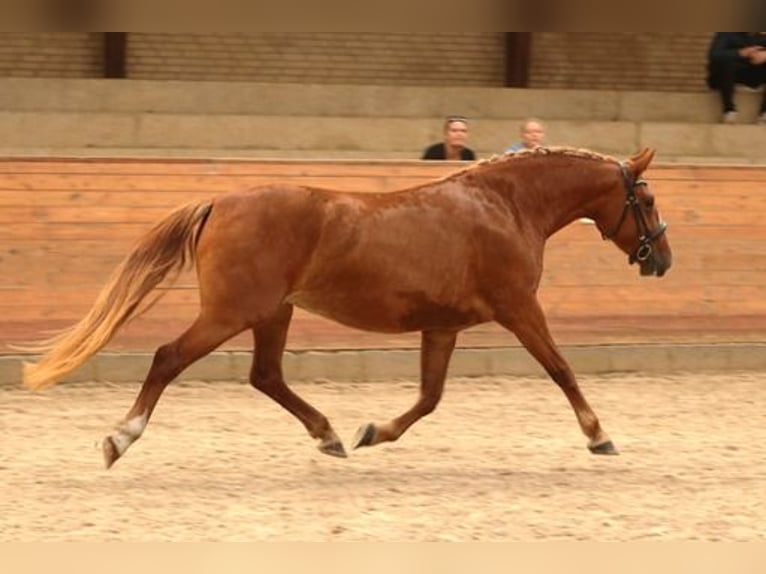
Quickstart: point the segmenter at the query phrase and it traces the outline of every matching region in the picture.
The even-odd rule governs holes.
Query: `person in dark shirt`
[[[721,96],[724,123],[736,123],[737,113],[733,97],[735,84],[743,84],[755,89],[766,84],[766,32],[716,32],[711,42],[708,57],[708,86],[712,89],[718,90]],[[766,124],[766,90],[762,97],[758,124]]]
[[[467,118],[460,116],[450,116],[445,119],[444,128],[444,141],[430,146],[424,151],[421,159],[428,160],[451,160],[474,161],[476,158],[474,152],[466,146],[468,135],[468,122]]]

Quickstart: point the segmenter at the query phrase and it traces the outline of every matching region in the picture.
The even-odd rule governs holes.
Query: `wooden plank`
[[[656,166],[651,165],[644,175],[651,181],[661,180],[690,181],[694,182],[703,180],[724,182],[739,181],[755,181],[766,182],[766,169],[762,166],[710,166],[702,165],[694,166],[660,165]]]
[[[67,234],[75,232],[80,225],[89,226],[98,224],[81,222],[46,226],[28,224],[10,224],[5,236],[11,240],[0,244],[0,255],[10,253],[11,248],[15,252],[31,253],[36,252],[56,254],[74,253],[82,255],[94,249],[117,253],[131,242],[108,235],[94,239],[83,236],[69,243],[49,241],[41,231],[47,231],[49,237],[66,228],[70,228]],[[755,253],[763,252],[763,247],[758,240],[766,238],[766,226],[748,226],[726,225],[722,226],[685,224],[672,226],[667,233],[673,249],[716,251]],[[619,253],[611,241],[603,241],[594,225],[576,222],[549,239],[545,259],[556,253],[567,253],[572,250],[587,252],[589,257],[600,255],[610,258]],[[141,223],[133,225],[138,235],[149,230],[152,224]],[[132,225],[129,221],[119,225]],[[0,227],[0,236],[4,230]]]
[[[119,177],[161,180],[176,177],[198,179],[269,179],[283,182],[286,178],[327,177],[345,178],[359,176],[382,178],[402,178],[407,181],[427,181],[445,176],[463,168],[463,165],[443,162],[397,161],[306,161],[300,160],[266,161],[229,161],[179,160],[168,159],[160,161],[143,160],[121,161],[114,160],[39,162],[0,161],[0,183],[9,177],[13,180],[24,179],[28,176],[49,174],[90,178],[107,173]],[[736,182],[766,183],[766,167],[676,167],[652,167],[646,174],[653,188],[663,182],[691,185],[707,182],[730,184]],[[396,188],[409,185],[402,183],[392,187]]]
[[[5,174],[0,176],[0,190],[26,192],[34,190],[49,191],[162,191],[169,192],[184,189],[219,192],[263,185],[282,184],[310,185],[320,187],[367,191],[383,189],[390,190],[402,189],[435,181],[433,174],[411,173],[407,174],[381,173],[347,173],[339,170],[334,173],[291,172],[283,173],[260,173],[232,175],[181,174],[122,174],[103,171],[96,173]],[[668,194],[679,194],[687,204],[694,204],[700,197],[726,195],[733,193],[761,195],[765,182],[758,180],[700,180],[696,181],[660,180],[650,180],[650,188],[660,199]]]
[[[136,190],[99,190],[93,191],[37,190],[30,192],[11,191],[0,189],[0,210],[4,210],[8,207],[31,206],[45,208],[68,207],[76,206],[83,210],[87,210],[93,207],[118,207],[129,206],[134,209],[154,208],[159,207],[169,209],[187,202],[198,201],[215,198],[217,194],[207,190],[199,191],[188,190],[151,192]]]
[[[208,190],[147,191],[143,190],[83,190],[79,191],[61,190],[37,190],[24,192],[0,189],[0,207],[19,207],[32,205],[39,207],[79,206],[83,208],[94,206],[128,206],[139,208],[157,206],[172,207],[189,201],[215,198],[219,193]],[[761,212],[766,211],[766,194],[758,190],[751,190],[746,193],[739,190],[727,190],[727,193],[714,196],[700,195],[690,202],[685,194],[670,198],[662,197],[658,198],[658,206],[666,218],[678,218],[687,214],[710,211],[740,212],[744,209]],[[255,187],[246,190],[256,192]]]
[[[0,223],[27,222],[58,224],[91,222],[106,223],[131,221],[135,223],[142,222],[149,224],[158,221],[172,210],[191,201],[208,199],[212,197],[202,195],[193,197],[189,193],[177,198],[176,202],[162,204],[157,201],[146,204],[131,205],[126,203],[113,205],[44,205],[36,202],[32,205],[13,205],[0,207]],[[721,206],[721,209],[689,209],[680,214],[662,210],[663,218],[672,226],[692,225],[696,228],[705,225],[713,225],[760,226],[766,218],[766,206],[749,208],[745,201],[729,206]]]
[[[58,306],[81,305],[88,307],[95,301],[97,295],[100,290],[100,286],[96,285],[88,287],[77,285],[60,283],[40,290],[36,290],[21,288],[5,288],[1,290],[2,296],[0,306],[11,307],[19,305],[40,306]],[[162,295],[162,301],[172,305],[192,303],[197,304],[198,298],[198,292],[195,286],[191,285],[171,287],[161,287],[154,291],[152,296]]]
[[[78,286],[83,289],[98,288],[107,282],[112,273],[117,267],[124,257],[120,255],[86,258],[61,259],[57,258],[30,258],[26,261],[22,258],[15,258],[11,262],[0,257],[0,290],[22,288],[28,291],[43,292],[53,286],[60,285]],[[193,270],[183,274],[179,284],[196,284],[196,276],[192,275]]]
[[[146,222],[132,222],[106,223],[84,221],[77,224],[67,224],[51,225],[39,222],[9,223],[0,226],[0,244],[22,242],[31,239],[37,240],[44,239],[51,242],[79,240],[92,241],[96,240],[113,241],[136,240],[150,229]]]
[[[120,258],[128,253],[137,238],[147,232],[151,226],[147,224],[58,224],[38,233],[45,226],[29,224],[8,224],[9,231],[17,227],[32,234],[27,238],[19,232],[15,237],[8,232],[9,242],[0,244],[0,261],[10,262],[17,259],[21,264],[29,258],[39,261],[62,259],[84,266],[100,258]],[[701,262],[705,256],[752,257],[757,262],[764,253],[763,242],[766,237],[763,227],[739,228],[728,226],[719,228],[708,227],[700,228],[689,227],[687,234],[676,228],[669,235],[670,243],[680,267],[686,265],[690,259]],[[545,267],[584,267],[603,272],[610,268],[620,269],[624,266],[625,256],[611,241],[602,241],[595,232],[588,237],[582,238],[563,233],[548,242],[545,254]],[[109,230],[117,231],[121,227],[127,227],[136,234],[108,235]],[[100,227],[105,235],[93,238],[87,230],[93,227]],[[51,241],[52,238],[61,238],[68,235],[74,236],[70,241]]]
[[[0,212],[0,224],[26,222],[49,225],[94,223],[103,224],[131,222],[135,224],[140,223],[145,223],[148,230],[154,222],[158,221],[170,212],[171,208],[160,206],[155,207],[122,205],[118,206],[91,206],[86,209],[76,206],[64,206],[46,207],[37,205],[35,206],[14,206],[4,207]]]
[[[19,259],[9,262],[0,259],[0,289],[22,288],[29,291],[42,292],[57,285],[75,285],[83,289],[99,288],[106,282],[123,257],[114,256],[90,260],[31,259],[27,261]],[[728,286],[765,284],[766,280],[766,253],[755,257],[720,254],[699,254],[691,261],[689,257],[676,264],[667,276],[660,280],[663,288],[672,288],[678,283],[693,285],[704,285],[710,283]],[[639,277],[637,266],[629,266],[625,260],[618,257],[612,260],[608,266],[593,262],[584,267],[568,260],[560,264],[547,264],[540,284],[544,287],[552,285],[578,285],[584,288],[595,285],[638,285],[645,289],[654,289],[656,279]],[[186,283],[192,283],[194,276],[189,272]]]
[[[148,220],[155,218],[182,204],[197,200],[214,199],[217,194],[209,190],[201,191],[160,191],[132,190],[127,192],[96,190],[71,192],[54,191],[17,192],[0,190],[0,217],[4,221],[32,221],[39,218],[55,221],[82,221],[86,219],[100,220],[102,216],[111,221],[130,213]],[[760,225],[760,218],[766,216],[766,193],[752,191],[747,193],[739,192],[714,198],[702,197],[693,202],[662,201],[659,205],[664,218],[673,224],[729,224]]]
[[[295,175],[335,175],[340,174],[355,175],[394,176],[407,175],[438,178],[465,168],[468,164],[460,162],[426,162],[418,160],[267,160],[228,159],[208,160],[176,158],[154,159],[128,158],[104,159],[66,159],[32,158],[21,160],[14,159],[10,160],[0,158],[0,177],[5,174],[97,174],[106,172],[127,175],[186,175],[233,176],[270,175],[274,176]]]
[[[57,284],[77,285],[84,288],[102,285],[124,257],[123,253],[106,256],[55,258],[46,257],[28,258],[18,257],[11,260],[0,258],[0,288],[20,288],[42,290]],[[663,284],[681,282],[694,285],[712,282],[722,285],[738,285],[766,283],[766,254],[751,256],[721,253],[705,253],[680,256],[677,252],[674,266],[666,277],[662,279]],[[638,266],[629,266],[625,258],[616,254],[606,264],[590,259],[588,265],[582,265],[584,257],[578,258],[579,264],[568,257],[555,261],[549,260],[542,277],[542,285],[560,284],[588,286],[593,285],[628,285],[641,282],[647,289],[653,285],[652,279],[638,277]]]
[[[334,188],[334,184],[366,190],[385,188],[392,190],[433,181],[432,177],[413,175],[397,176],[390,173],[366,173],[354,175],[341,172],[326,174],[299,173],[277,174],[255,174],[248,176],[212,176],[188,174],[176,175],[159,175],[145,174],[125,175],[103,171],[95,174],[20,174],[0,176],[0,190],[7,192],[29,192],[56,191],[66,193],[102,192],[127,193],[138,191],[169,193],[188,189],[213,193],[235,188],[244,188],[265,184],[296,183]],[[683,205],[692,206],[707,199],[728,198],[739,196],[755,200],[763,196],[763,182],[730,180],[725,182],[709,181],[684,182],[656,180],[650,183],[652,191],[661,199],[680,201]],[[375,182],[374,188],[369,188],[364,185],[370,181]]]
[[[746,316],[731,314],[722,318],[687,314],[670,317],[647,316],[640,318],[617,315],[591,317],[557,317],[549,315],[549,325],[558,343],[602,343],[606,341],[632,343],[668,341],[689,342],[764,341],[764,316]],[[393,335],[363,332],[344,327],[320,318],[295,316],[287,342],[289,349],[345,348],[419,348],[419,337],[417,333]],[[125,327],[108,346],[106,350],[154,350],[157,346],[175,338],[188,327],[189,321],[170,318],[152,319],[143,317]],[[515,337],[494,323],[477,326],[461,333],[458,344],[465,347],[498,346],[519,346]],[[0,321],[0,351],[4,341],[27,341],[40,338],[53,329],[64,329],[70,323],[53,321],[10,323]],[[252,350],[252,339],[250,333],[245,333],[223,344],[221,349]]]
[[[179,158],[59,158],[41,157],[37,158],[0,158],[0,173],[97,173],[106,170],[122,173],[214,173],[235,174],[259,172],[286,173],[298,170],[310,170],[316,173],[337,173],[339,168],[348,173],[368,173],[395,174],[417,172],[421,173],[444,174],[464,168],[467,164],[448,162],[424,162],[417,160],[343,160],[261,159],[253,160],[241,158],[219,159]],[[654,163],[645,174],[652,179],[671,179],[680,181],[705,179],[725,181],[738,180],[766,180],[766,170],[763,166],[741,165],[687,165]]]
[[[290,170],[300,169],[335,170],[340,167],[368,172],[372,169],[391,170],[414,170],[453,171],[471,166],[471,162],[426,162],[416,159],[382,159],[263,158],[206,158],[182,157],[70,157],[39,156],[23,158],[15,157],[0,157],[0,172],[99,171],[107,167],[112,170],[127,173],[141,173],[166,171],[180,173],[192,171],[239,172],[257,169]],[[758,169],[758,166],[698,166],[671,164],[653,164],[650,170],[671,173],[679,170],[684,177],[689,173],[697,173],[698,168],[704,171],[726,169]]]
[[[639,277],[637,266],[629,267],[625,264],[624,269],[613,272],[598,273],[592,268],[547,268],[541,282],[541,289],[547,289],[554,286],[578,287],[582,289],[588,289],[594,286],[637,286],[635,288],[664,293],[676,289],[678,285],[697,286],[704,286],[711,283],[722,286],[755,286],[765,284],[766,274],[760,270],[754,270],[743,262],[740,266],[734,266],[730,269],[715,269],[711,271],[702,265],[690,270],[688,266],[680,269],[673,269],[664,277],[660,279],[652,277]],[[766,258],[760,260],[766,263]]]
[[[105,173],[84,176],[67,174],[39,174],[7,175],[0,180],[0,189],[9,191],[28,192],[35,190],[56,191],[134,191],[139,190],[149,192],[206,191],[212,194],[247,190],[254,187],[269,185],[299,185],[351,191],[384,191],[382,178],[369,175],[301,175],[297,174],[283,175],[256,175],[245,177],[223,176],[210,177],[202,176],[166,177],[154,175],[134,175],[128,176]]]
[[[540,298],[544,305],[557,310],[565,309],[569,311],[581,309],[592,313],[594,301],[598,302],[598,313],[622,309],[623,314],[642,314],[659,308],[666,310],[693,308],[708,309],[722,303],[736,304],[742,313],[756,310],[766,313],[766,284],[734,285],[702,284],[691,285],[685,282],[677,282],[670,287],[670,283],[647,279],[654,282],[652,287],[648,287],[649,283],[628,285],[594,284],[584,285],[547,284],[541,287]],[[66,286],[39,291],[20,289],[3,289],[0,307],[4,316],[16,316],[24,308],[50,311],[61,308],[87,310],[96,298],[97,290]],[[163,297],[159,306],[197,306],[199,297],[196,289],[169,289],[161,291]]]
[[[656,282],[654,288],[620,285],[591,285],[584,289],[578,285],[548,285],[541,289],[541,300],[558,308],[577,309],[593,312],[593,302],[598,301],[599,312],[615,307],[629,307],[622,310],[624,315],[639,315],[654,310],[658,305],[664,309],[685,308],[709,309],[713,303],[724,302],[739,303],[741,313],[748,313],[747,309],[758,309],[766,313],[766,285],[761,284],[749,285],[700,285],[675,284],[672,288],[664,287],[662,283]]]
[[[134,242],[134,237],[117,238],[105,236],[103,240],[76,240],[51,243],[49,239],[36,237],[28,242],[17,241],[6,247],[0,248],[0,284],[14,284],[33,285],[37,282],[44,284],[65,280],[71,284],[86,284],[103,281],[129,252]],[[731,271],[750,271],[752,276],[763,276],[766,272],[766,253],[761,242],[748,240],[746,235],[730,232],[718,242],[700,242],[699,235],[681,238],[676,237],[671,241],[675,256],[675,265],[669,277],[684,276],[684,280],[701,281],[709,274],[718,281],[732,280]],[[570,281],[603,280],[610,277],[609,282],[625,282],[634,277],[637,268],[628,266],[624,255],[612,245],[589,238],[585,240],[572,239],[552,242],[545,254],[544,282],[562,278]]]

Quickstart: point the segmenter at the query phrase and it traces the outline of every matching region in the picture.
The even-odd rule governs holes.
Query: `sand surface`
[[[296,419],[244,383],[170,385],[144,435],[110,471],[103,470],[99,441],[129,409],[139,385],[63,385],[35,395],[20,389],[0,388],[0,541],[234,541],[379,541],[692,540],[766,540],[766,378],[762,372],[706,375],[580,377],[582,389],[622,454],[618,457],[590,456],[564,396],[549,380],[531,378],[450,379],[440,408],[414,426],[398,443],[354,451],[347,460],[322,456]],[[294,389],[325,413],[347,444],[360,423],[383,422],[410,406],[418,390],[414,382],[344,383],[326,382],[294,385]]]

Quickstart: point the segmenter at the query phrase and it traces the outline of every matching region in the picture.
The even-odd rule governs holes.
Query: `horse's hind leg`
[[[191,327],[176,340],[157,349],[152,364],[134,404],[123,421],[117,427],[113,433],[105,438],[102,444],[105,463],[107,468],[111,467],[142,434],[162,393],[168,384],[188,366],[198,359],[206,355],[227,340],[243,330],[247,326],[237,321],[230,322],[201,315],[195,321]]]
[[[544,368],[548,374],[564,393],[573,409],[582,431],[589,440],[588,447],[593,454],[619,454],[612,442],[602,428],[596,415],[584,397],[570,367],[557,348],[549,332],[543,312],[536,299],[516,308],[524,310],[506,314],[498,313],[497,322],[516,334],[519,340],[530,353]]]
[[[320,441],[318,448],[323,453],[339,457],[347,457],[344,447],[325,416],[293,392],[284,381],[281,362],[286,343],[288,329],[294,306],[286,304],[281,306],[276,314],[253,330],[255,342],[255,354],[250,376],[251,385],[271,398],[297,418],[305,427],[311,436]]]
[[[441,399],[449,363],[456,341],[457,333],[450,331],[424,331],[422,335],[421,348],[421,384],[419,398],[411,408],[398,417],[384,424],[377,425],[369,423],[360,427],[354,439],[354,448],[365,446],[370,446],[383,442],[397,440],[407,429],[421,418],[434,410]]]

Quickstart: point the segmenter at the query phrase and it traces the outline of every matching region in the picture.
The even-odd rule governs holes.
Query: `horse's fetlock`
[[[434,399],[429,399],[421,403],[421,411],[424,417],[425,416],[433,412],[436,408],[439,402],[439,397]]]

